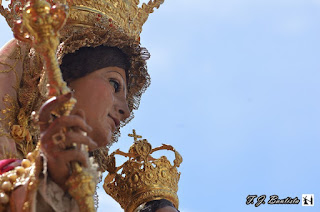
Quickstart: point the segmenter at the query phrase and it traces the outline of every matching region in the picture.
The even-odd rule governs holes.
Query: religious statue
[[[140,35],[143,25],[151,13],[162,4],[164,0],[151,0],[139,7],[139,0],[29,0],[12,0],[6,9],[0,0],[0,12],[6,19],[16,38],[7,43],[0,51],[0,157],[0,211],[73,211],[95,211],[97,207],[95,191],[97,183],[101,180],[102,172],[109,172],[104,181],[104,190],[117,201],[126,212],[173,212],[177,211],[179,203],[177,193],[180,174],[177,170],[182,161],[182,157],[172,146],[164,144],[156,148],[152,148],[151,144],[133,131],[134,142],[128,153],[118,150],[108,155],[108,149],[119,137],[121,128],[133,118],[133,111],[138,109],[141,96],[150,84],[150,78],[146,66],[146,61],[150,56],[147,50],[140,45]],[[160,150],[174,151],[175,159],[172,165],[166,157],[155,158],[150,154]],[[121,166],[116,166],[115,155],[125,156],[129,159]]]

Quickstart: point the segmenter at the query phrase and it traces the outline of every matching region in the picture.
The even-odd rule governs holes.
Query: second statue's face
[[[85,113],[86,122],[93,128],[92,132],[88,134],[97,144],[100,147],[105,146],[111,143],[113,133],[118,129],[120,122],[128,118],[130,114],[126,99],[127,90],[126,85],[126,74],[124,69],[116,67],[107,67],[95,71],[83,77],[70,82],[69,85],[75,91],[74,96],[77,100],[74,110],[75,112],[81,110]]]

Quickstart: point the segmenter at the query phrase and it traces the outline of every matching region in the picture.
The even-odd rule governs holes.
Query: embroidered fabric
[[[16,40],[12,40],[5,45],[5,46],[1,48],[0,53],[0,159],[13,158],[18,158],[15,141],[11,135],[11,129],[13,125],[17,123],[18,110],[17,95],[19,88],[20,81],[22,69],[22,48],[19,47]],[[18,136],[20,132],[16,131]]]
[[[36,207],[37,207],[36,211],[43,211],[44,207],[46,207],[50,206],[54,212],[78,212],[79,210],[78,206],[75,200],[71,198],[71,196],[63,191],[63,190],[48,177],[47,170],[47,159],[43,153],[42,153],[40,154],[43,159],[43,177],[44,178],[40,179],[40,183],[38,189],[38,193],[43,198],[37,198],[37,200]],[[44,199],[45,203],[41,202],[38,201]]]

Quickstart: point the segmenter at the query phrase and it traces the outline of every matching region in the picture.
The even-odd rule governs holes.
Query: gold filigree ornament
[[[158,8],[165,0],[150,0],[147,4],[143,3],[141,7],[139,7],[139,0],[102,0],[98,1],[92,0],[48,0],[49,3],[59,3],[66,4],[70,7],[67,25],[74,25],[88,27],[99,26],[101,27],[114,26],[122,30],[125,34],[138,40],[139,39],[143,24],[147,21],[149,14],[154,12],[154,8]],[[0,7],[0,12],[6,19],[11,29],[14,25],[14,21],[18,20],[21,16],[23,8],[28,1],[24,0],[12,0],[8,7],[9,8]]]
[[[0,212],[4,211],[8,211],[11,193],[13,192],[13,190],[21,186],[26,186],[26,193],[24,197],[25,201],[23,205],[22,212],[26,212],[30,211],[32,199],[35,193],[39,180],[37,176],[39,175],[42,169],[42,161],[39,155],[39,147],[37,147],[34,152],[28,154],[26,159],[22,159],[21,165],[16,167],[12,170],[2,174],[0,178]]]
[[[8,94],[6,94],[3,98],[3,102],[6,108],[1,110],[1,114],[3,114],[3,118],[0,118],[0,121],[2,125],[5,129],[8,132],[16,121],[18,106],[16,101]]]
[[[28,129],[27,130],[28,124],[28,119],[23,109],[20,109],[19,113],[17,117],[19,125],[13,125],[11,128],[11,135],[12,137],[15,141],[17,145],[17,149],[25,156],[36,148],[36,144],[33,142],[32,137]]]
[[[139,136],[134,133],[128,136],[134,137],[134,143],[130,148],[128,153],[117,150],[108,156],[109,163],[107,169],[109,173],[105,179],[103,186],[106,192],[116,200],[126,212],[134,212],[140,205],[153,200],[166,199],[172,202],[176,208],[178,208],[179,202],[177,194],[178,188],[178,184],[180,177],[180,172],[177,171],[177,167],[179,167],[182,162],[182,157],[172,146],[164,144],[161,146],[153,149],[150,143],[145,139],[138,140]],[[175,152],[175,159],[172,165],[165,155],[157,159],[153,158],[151,154],[160,150],[169,150]],[[120,155],[130,158],[122,165],[116,168],[115,161],[115,155]]]
[[[92,201],[92,197],[95,193],[96,186],[101,175],[101,172],[98,171],[98,164],[95,163],[93,158],[91,157],[87,159],[89,165],[87,169],[89,170],[84,171],[85,168],[81,167],[78,163],[72,163],[73,168],[73,172],[66,183],[69,189],[69,194],[75,199],[78,204],[80,212],[84,212],[95,211],[94,201]],[[88,146],[84,145],[80,145],[80,149],[84,154],[88,152]]]

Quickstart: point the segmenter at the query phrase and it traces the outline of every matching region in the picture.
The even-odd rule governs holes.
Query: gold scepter
[[[14,36],[19,40],[29,43],[40,55],[44,64],[44,69],[48,77],[49,98],[65,94],[71,91],[63,80],[56,56],[56,50],[59,44],[59,31],[64,25],[67,19],[68,13],[68,7],[65,5],[59,4],[51,6],[49,3],[44,0],[30,0],[26,5],[23,10],[22,20],[16,22],[13,28]],[[79,163],[74,162],[71,164],[72,170],[72,174],[67,181],[67,185],[71,196],[77,201],[79,208],[81,212],[88,212],[95,211],[93,197],[95,190],[95,183],[91,174],[83,170]],[[70,101],[65,104],[60,108],[54,111],[52,113],[58,116],[69,115],[73,108],[77,100],[71,97]]]

